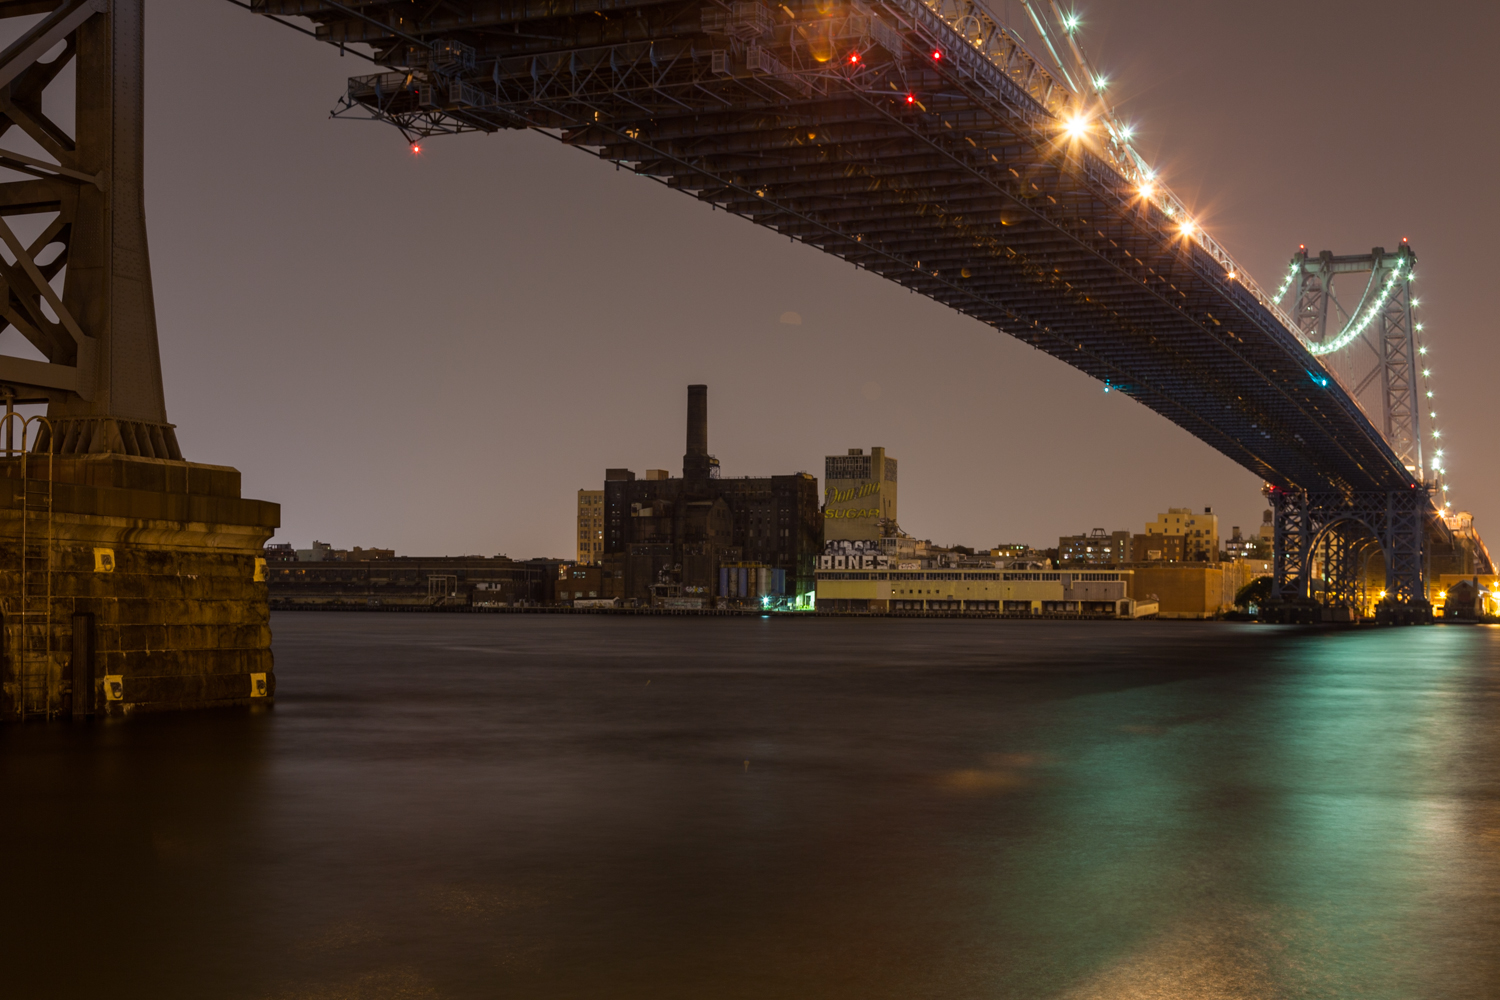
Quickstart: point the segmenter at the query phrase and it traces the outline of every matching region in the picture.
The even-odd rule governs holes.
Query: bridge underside
[[[252,0],[259,13],[312,19],[316,36],[338,46],[369,46],[383,71],[351,79],[336,114],[388,121],[410,138],[473,130],[534,129],[848,261],[1023,340],[1155,410],[1264,479],[1277,496],[1278,523],[1303,525],[1291,549],[1279,544],[1277,581],[1292,600],[1306,597],[1312,532],[1350,511],[1388,511],[1376,533],[1386,551],[1392,601],[1425,606],[1423,558],[1425,531],[1441,528],[1421,477],[1409,471],[1348,391],[1307,349],[1277,306],[1243,277],[1219,245],[1193,231],[1178,202],[1162,196],[1059,59],[1046,62],[975,0],[796,0],[784,3],[629,0],[453,0],[425,9],[385,0],[349,5],[333,0]]]
[[[1155,410],[1278,487],[1340,492],[1417,488],[1364,413],[1254,294],[1113,167],[1107,136],[1068,139],[1059,121],[1089,108],[978,7],[902,0],[816,0],[775,5],[625,0],[452,0],[419,17],[410,3],[341,4],[316,0],[254,0],[257,12],[312,18],[318,36],[335,45],[369,44],[389,71],[352,79],[342,112],[382,117],[414,137],[467,129],[535,128],[906,286],[1048,352]]]

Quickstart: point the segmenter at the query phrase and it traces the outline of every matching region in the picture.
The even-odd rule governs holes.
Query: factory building
[[[628,604],[687,608],[763,604],[798,607],[810,602],[822,529],[816,477],[803,472],[775,477],[722,478],[718,459],[708,453],[706,385],[688,386],[687,447],[680,479],[652,469],[640,480],[628,469],[608,469],[604,486],[603,589]]]
[[[274,562],[265,567],[271,608],[310,606],[347,606],[400,608],[446,606],[527,606],[553,603],[560,562],[554,559],[513,560],[504,556],[398,557],[391,555],[349,557],[345,552],[346,558]]]
[[[588,566],[596,564],[601,558],[603,551],[603,512],[604,494],[602,490],[579,489],[577,493],[577,562],[581,565]]]
[[[897,492],[897,460],[886,455],[883,447],[872,447],[868,456],[862,448],[848,449],[846,455],[825,456],[824,543],[846,540],[872,540],[895,535],[898,515]]]

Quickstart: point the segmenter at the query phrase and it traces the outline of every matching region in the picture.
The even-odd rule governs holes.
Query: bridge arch
[[[1311,538],[1306,566],[1308,596],[1329,611],[1333,620],[1357,620],[1368,615],[1387,593],[1387,570],[1389,559],[1381,525],[1374,524],[1370,519],[1351,512],[1341,514],[1318,527]]]

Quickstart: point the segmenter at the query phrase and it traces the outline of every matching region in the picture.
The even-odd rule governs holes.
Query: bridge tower
[[[1369,254],[1336,256],[1327,250],[1312,258],[1302,248],[1294,258],[1297,297],[1293,315],[1297,325],[1327,367],[1372,416],[1379,415],[1380,429],[1387,443],[1417,479],[1424,479],[1417,380],[1417,362],[1410,278],[1418,260],[1405,240],[1394,253],[1377,246]],[[1340,302],[1335,284],[1339,275],[1358,275],[1364,288],[1352,312]]]
[[[1417,381],[1417,362],[1410,282],[1417,258],[1405,240],[1394,253],[1377,246],[1369,254],[1337,256],[1328,251],[1310,257],[1303,247],[1292,260],[1296,299],[1292,315],[1315,356],[1376,424],[1386,442],[1416,483],[1403,490],[1337,492],[1266,489],[1274,514],[1273,557],[1273,597],[1285,603],[1274,613],[1290,619],[1349,620],[1368,603],[1364,589],[1368,562],[1378,548],[1386,570],[1377,617],[1395,621],[1425,621],[1431,616],[1426,587],[1426,539],[1434,514],[1424,472]],[[1340,301],[1336,285],[1339,275],[1358,275],[1364,290],[1351,310]],[[1314,574],[1321,569],[1322,590],[1314,591]]]
[[[5,405],[0,463],[0,611],[5,616],[0,718],[231,703],[270,689],[269,631],[261,548],[280,518],[276,505],[240,498],[237,470],[185,461],[165,407],[144,215],[143,166],[143,0],[38,0],[0,6],[0,19],[33,19],[0,54],[0,330],[15,330],[41,358],[0,353],[0,398]],[[44,543],[26,534],[36,496],[46,495],[48,528]],[[41,602],[30,567],[48,566],[48,584]],[[74,85],[70,116],[57,102],[68,81]],[[28,406],[45,405],[45,415],[22,416]]]

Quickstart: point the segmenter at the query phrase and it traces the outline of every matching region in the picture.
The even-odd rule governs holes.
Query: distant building
[[[1051,558],[1047,550],[1040,550],[1023,543],[1005,543],[993,547],[988,551],[991,558],[1002,560],[1025,560],[1038,561]]]
[[[1270,563],[1257,560],[1238,560],[1213,564],[1202,561],[1179,562],[1175,565],[1137,566],[1133,569],[1132,593],[1136,599],[1155,603],[1159,618],[1200,619],[1214,618],[1233,609],[1234,598],[1241,588],[1256,578],[1270,573]]]
[[[603,599],[603,579],[601,566],[583,563],[581,559],[578,563],[564,563],[558,566],[558,577],[555,586],[555,599],[560,602],[590,601]]]
[[[872,567],[819,571],[817,607],[820,611],[851,612],[938,612],[954,614],[1081,615],[1131,618],[1156,614],[1156,604],[1131,597],[1133,570],[1054,571],[997,567],[957,569],[931,565],[920,570]]]
[[[268,562],[286,561],[309,562],[343,562],[393,558],[395,554],[392,549],[354,547],[348,550],[336,549],[328,543],[314,540],[308,549],[292,550],[290,545],[280,546],[267,546]],[[285,558],[288,551],[293,553],[293,559]],[[270,554],[272,548],[276,549],[275,559]]]
[[[848,449],[846,455],[826,456],[823,516],[823,536],[825,543],[842,540],[872,540],[895,535],[898,513],[897,492],[898,488],[897,459],[886,456],[883,447],[873,447],[867,456],[862,449]]]
[[[577,493],[577,563],[586,566],[596,564],[603,553],[604,491],[580,489]]]
[[[1269,540],[1264,541],[1258,536],[1243,536],[1239,526],[1232,526],[1231,537],[1224,543],[1224,557],[1231,560],[1268,558],[1271,549]]]
[[[942,546],[904,534],[896,524],[894,461],[877,448],[867,457],[859,450],[827,458],[825,471],[830,481],[824,520],[827,537],[818,563],[816,607],[821,611],[864,613],[908,613],[1050,615],[1138,617],[1155,613],[1155,605],[1134,600],[1130,592],[1131,571],[1116,568],[1125,558],[1130,533],[1097,531],[1077,538],[1076,552],[1065,538],[1062,545],[1076,565],[1054,564],[1050,556],[1027,545],[1015,544],[977,550],[963,545]],[[826,512],[853,508],[854,516],[829,517]]]
[[[1096,528],[1086,535],[1064,536],[1059,539],[1057,566],[1061,569],[1084,567],[1106,567],[1119,566],[1131,559],[1131,535],[1129,531],[1106,532],[1101,528]]]
[[[1180,535],[1137,534],[1132,536],[1130,561],[1134,563],[1153,562],[1166,562],[1175,563],[1184,561],[1184,537]]]
[[[1220,550],[1217,517],[1210,508],[1205,507],[1202,514],[1195,514],[1190,508],[1170,508],[1155,521],[1145,524],[1146,542],[1142,544],[1142,549],[1161,551],[1163,561],[1214,562],[1218,560]],[[1166,540],[1180,537],[1180,557],[1173,559],[1165,553],[1177,548]],[[1148,555],[1145,561],[1155,561]]]
[[[809,601],[815,585],[815,565],[822,533],[816,478],[806,473],[756,478],[721,479],[719,461],[707,452],[707,386],[689,386],[687,444],[681,479],[654,469],[641,481],[628,469],[606,470],[602,594],[611,589],[627,603],[683,607],[735,606],[761,602],[796,605]],[[756,593],[750,594],[750,569],[773,571],[754,575]],[[781,593],[761,592],[762,579]],[[723,570],[734,567],[733,583]],[[746,586],[740,587],[742,568]]]
[[[331,545],[314,539],[309,549],[296,549],[296,559],[300,562],[315,562],[332,561],[332,555],[333,549]]]
[[[371,607],[450,606],[454,605],[495,606],[537,605],[553,602],[560,560],[535,559],[522,562],[503,557],[460,556],[456,557],[389,557],[355,560],[320,559],[267,565],[270,604],[273,608],[306,605],[349,605]]]
[[[297,552],[290,543],[269,543],[264,546],[265,556],[267,563],[297,562]]]

